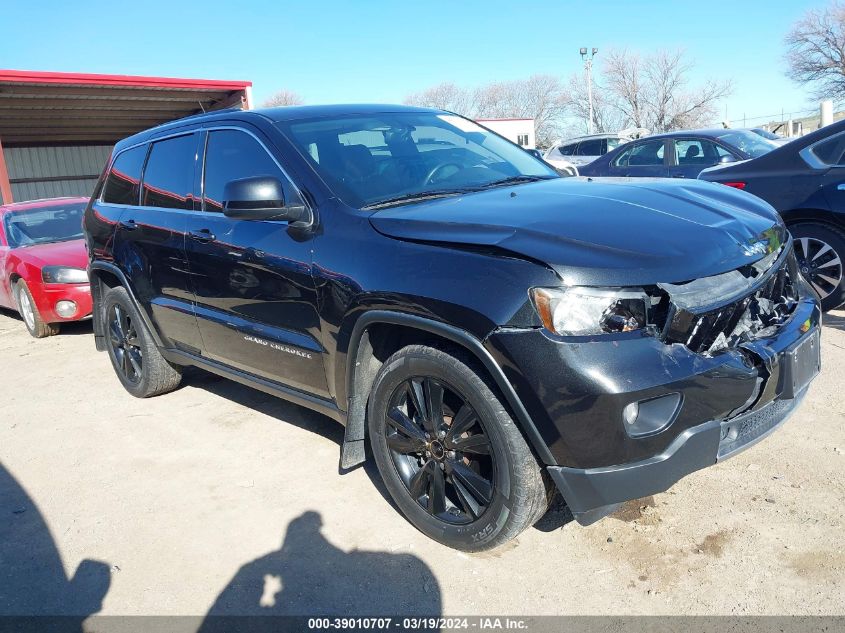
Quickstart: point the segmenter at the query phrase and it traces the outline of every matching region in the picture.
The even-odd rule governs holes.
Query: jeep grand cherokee
[[[555,487],[583,525],[597,520],[626,500],[663,491],[683,476],[730,456],[771,432],[796,408],[819,369],[819,303],[796,267],[791,238],[771,206],[741,191],[703,182],[563,180],[546,164],[472,121],[443,111],[390,106],[324,106],[210,113],[160,126],[118,142],[85,215],[97,348],[106,351],[123,386],[133,395],[146,398],[177,388],[184,366],[200,367],[321,412],[345,425],[340,464],[347,469],[364,461],[368,443],[390,495],[411,523],[430,537],[457,549],[482,550],[504,543],[543,516]]]

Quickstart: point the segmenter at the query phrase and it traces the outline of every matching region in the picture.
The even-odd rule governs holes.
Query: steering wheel
[[[448,167],[452,167],[456,168],[456,171],[460,171],[462,167],[454,163],[445,162],[447,163],[441,163],[433,167],[428,173],[426,177],[423,182],[424,185],[428,185],[433,184],[436,175],[442,170]]]

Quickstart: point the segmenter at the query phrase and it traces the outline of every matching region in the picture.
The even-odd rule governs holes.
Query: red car
[[[40,338],[58,333],[60,323],[88,318],[93,310],[87,271],[88,257],[82,237],[82,216],[88,200],[84,198],[55,198],[0,206],[0,306],[19,311],[31,335]]]

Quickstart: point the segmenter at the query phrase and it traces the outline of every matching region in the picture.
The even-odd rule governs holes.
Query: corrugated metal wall
[[[90,195],[103,168],[109,157],[112,146],[57,146],[47,147],[3,148],[13,195],[16,202],[44,198],[63,196]]]

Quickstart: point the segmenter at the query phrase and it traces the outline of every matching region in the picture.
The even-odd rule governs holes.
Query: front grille
[[[724,459],[758,440],[785,420],[801,399],[800,396],[794,399],[776,400],[756,411],[744,414],[722,423],[722,437],[718,451],[718,459]]]
[[[725,348],[734,346],[784,322],[795,308],[797,297],[792,280],[796,272],[794,265],[794,256],[790,253],[772,270],[766,271],[767,280],[752,293],[742,298],[716,308],[698,311],[672,307],[669,312],[667,325],[664,334],[664,341],[671,343],[681,343],[696,353],[713,353]]]

